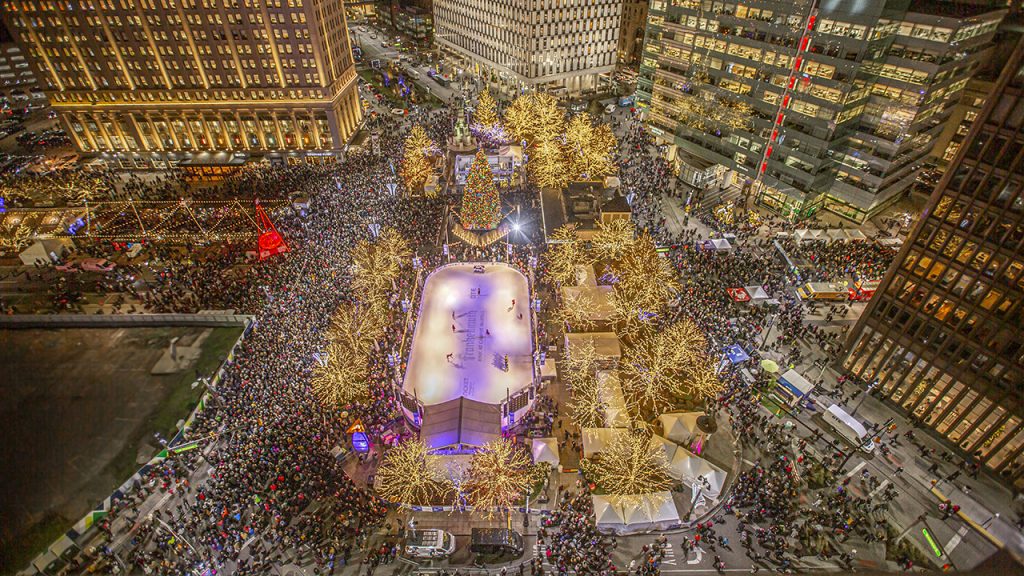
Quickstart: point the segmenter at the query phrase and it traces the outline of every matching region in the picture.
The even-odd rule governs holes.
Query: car
[[[96,272],[108,272],[116,268],[116,264],[108,260],[100,258],[88,258],[78,261],[82,270]]]
[[[499,555],[509,554],[515,556],[521,555],[524,549],[522,536],[517,531],[497,528],[472,528],[471,535],[470,551],[476,554]]]
[[[615,112],[617,108],[615,104],[609,104],[605,107],[604,112],[607,114],[611,114]]]
[[[381,47],[385,48],[389,47],[389,43],[386,41],[382,41],[381,43]]]
[[[440,529],[425,529],[421,530],[412,530],[408,532],[404,550],[407,557],[416,558],[442,558],[450,556],[455,550],[455,539],[453,535]]]
[[[407,113],[405,109],[398,108],[394,108],[390,110],[392,114],[398,116],[403,116]]]

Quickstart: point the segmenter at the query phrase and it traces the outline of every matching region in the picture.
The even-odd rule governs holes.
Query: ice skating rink
[[[503,264],[466,264],[451,265],[437,270],[428,277],[424,286],[403,389],[408,394],[415,395],[425,407],[463,397],[490,404],[499,404],[531,383],[533,344],[530,319],[528,279],[518,271]],[[474,266],[484,265],[484,274],[474,273]],[[508,355],[509,371],[504,371],[504,358]]]

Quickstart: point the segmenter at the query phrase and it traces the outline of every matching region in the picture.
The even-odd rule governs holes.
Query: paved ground
[[[157,429],[168,435],[203,390],[190,388],[195,376],[194,369],[172,375],[152,376],[149,371],[167,349],[171,338],[180,336],[179,346],[185,346],[204,332],[202,328],[167,328],[34,330],[11,330],[0,332],[0,363],[5,369],[5,377],[0,382],[0,419],[3,439],[0,448],[2,466],[0,504],[0,573],[7,559],[44,532],[56,537],[133,473],[139,460],[146,461],[158,450],[153,434]],[[238,329],[223,327],[210,335],[196,368],[209,375],[238,336]]]

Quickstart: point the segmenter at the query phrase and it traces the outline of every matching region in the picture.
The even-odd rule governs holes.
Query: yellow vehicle
[[[846,301],[849,297],[848,289],[845,284],[837,283],[811,282],[800,287],[796,290],[798,297],[802,300],[813,300]]]

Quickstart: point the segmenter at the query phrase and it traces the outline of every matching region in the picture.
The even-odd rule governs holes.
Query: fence
[[[112,314],[108,315],[70,314],[41,315],[32,314],[10,315],[0,315],[0,329],[67,328],[98,328],[164,326],[193,326],[204,327],[245,326],[253,317],[249,315],[242,315],[223,313],[200,313],[198,314]]]

